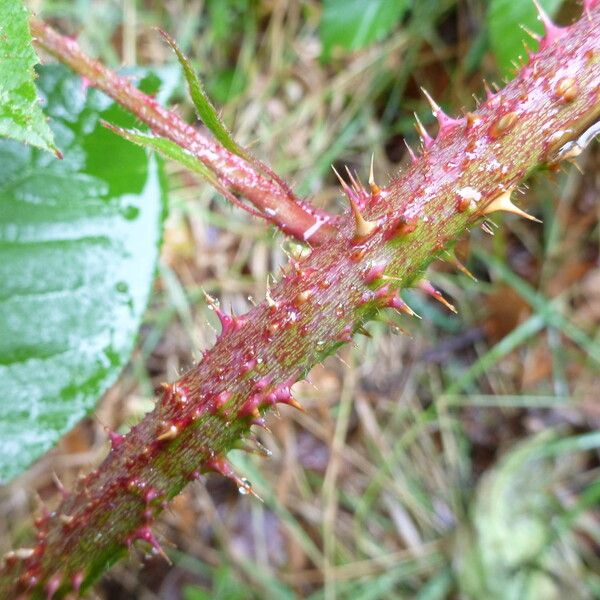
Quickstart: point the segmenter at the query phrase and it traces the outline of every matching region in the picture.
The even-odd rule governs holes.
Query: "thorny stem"
[[[128,79],[113,72],[98,61],[87,56],[73,39],[60,34],[43,21],[34,18],[30,19],[30,28],[36,43],[87,80],[88,84],[101,90],[132,113],[149,127],[155,134],[168,138],[192,154],[213,172],[224,187],[241,195],[251,202],[262,216],[286,234],[316,246],[333,236],[336,231],[331,223],[333,216],[312,206],[307,202],[296,197],[280,179],[260,171],[256,165],[231,152],[184,121],[173,111],[163,107],[151,97],[138,90]]]
[[[37,519],[37,541],[33,548],[22,548],[6,555],[0,575],[0,598],[15,598],[20,593],[55,598],[87,586],[135,542],[160,548],[150,526],[167,502],[204,471],[213,470],[233,478],[242,490],[250,491],[249,484],[235,475],[223,455],[248,435],[251,425],[264,425],[263,414],[278,403],[295,404],[289,388],[314,365],[352,339],[352,335],[385,308],[411,313],[397,291],[417,284],[428,265],[467,230],[493,211],[520,212],[510,201],[510,193],[534,167],[554,162],[558,149],[577,137],[600,115],[600,2],[585,0],[586,15],[568,28],[559,29],[549,24],[540,49],[503,90],[491,95],[476,111],[454,120],[432,105],[440,126],[436,140],[423,135],[424,150],[411,167],[382,189],[373,183],[369,194],[358,183],[345,190],[352,204],[339,235],[300,262],[292,262],[264,301],[242,317],[227,316],[210,300],[222,323],[221,335],[199,364],[165,389],[153,410],[125,436],[111,435],[112,448],[104,462],[78,484],[55,511]],[[418,287],[434,297],[438,293],[424,281]]]

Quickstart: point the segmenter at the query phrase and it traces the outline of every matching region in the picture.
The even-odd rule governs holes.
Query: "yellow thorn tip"
[[[493,200],[483,209],[482,214],[485,215],[495,212],[501,211],[511,213],[520,216],[524,218],[539,223],[543,222],[514,205],[511,199],[511,191],[506,191]]]
[[[156,438],[157,441],[165,441],[174,439],[178,434],[178,429],[175,425],[171,425],[168,429],[158,436]]]
[[[432,110],[433,114],[436,118],[439,111],[440,111],[440,107],[431,96],[427,91],[425,88],[421,87],[421,91],[425,96]]]
[[[372,234],[377,227],[377,222],[366,221],[362,215],[357,205],[353,200],[348,186],[332,164],[332,169],[338,178],[342,187],[348,198],[355,221],[355,237],[360,238],[365,238]]]
[[[369,184],[371,191],[374,196],[379,194],[381,191],[380,187],[376,183],[374,177],[374,153],[371,157],[370,169],[369,180]]]

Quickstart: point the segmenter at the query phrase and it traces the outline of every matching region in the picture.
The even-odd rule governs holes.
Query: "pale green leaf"
[[[100,92],[82,87],[79,79],[60,67],[42,68],[39,85],[47,100],[47,109],[56,140],[66,152],[61,162],[40,151],[9,140],[0,140],[0,338],[0,481],[6,481],[19,473],[92,410],[99,397],[112,385],[130,356],[153,281],[165,209],[165,180],[158,158],[118,137],[99,123],[102,118],[129,127],[136,121]],[[154,74],[145,81],[158,81]]]

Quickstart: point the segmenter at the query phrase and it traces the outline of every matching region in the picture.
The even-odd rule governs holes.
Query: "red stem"
[[[286,234],[314,245],[318,245],[331,238],[337,230],[330,224],[334,216],[312,207],[309,203],[294,196],[287,186],[276,177],[267,178],[251,163],[231,152],[184,121],[174,112],[163,107],[152,98],[139,90],[126,78],[118,75],[97,61],[86,55],[72,38],[61,35],[43,21],[31,18],[30,27],[36,43],[87,80],[93,86],[104,92],[146,124],[156,134],[169,139],[188,151],[215,173],[224,186],[248,199],[258,210],[262,216]]]

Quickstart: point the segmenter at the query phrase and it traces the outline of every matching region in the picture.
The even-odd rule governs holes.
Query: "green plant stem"
[[[265,301],[240,318],[220,314],[224,327],[215,345],[195,367],[166,389],[153,410],[123,438],[113,438],[113,447],[103,463],[79,483],[55,512],[39,518],[37,545],[10,557],[0,573],[0,597],[13,598],[23,591],[60,597],[77,585],[87,586],[136,540],[158,547],[149,526],[166,503],[202,471],[215,470],[235,478],[223,458],[276,403],[293,404],[288,388],[314,365],[349,341],[360,326],[386,309],[408,310],[396,293],[417,283],[432,260],[442,257],[445,248],[478,223],[487,211],[505,207],[507,195],[534,167],[553,162],[559,147],[578,136],[600,113],[600,7],[597,2],[587,2],[588,14],[562,32],[550,31],[537,54],[533,54],[512,82],[463,119],[452,121],[438,113],[441,128],[435,142],[424,136],[425,149],[406,172],[399,174],[386,188],[369,194],[361,189],[345,191],[359,204],[365,204],[364,221],[355,210],[347,212],[337,237],[318,247],[304,260],[291,263]],[[243,491],[251,491],[246,481],[235,479]]]

